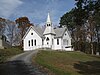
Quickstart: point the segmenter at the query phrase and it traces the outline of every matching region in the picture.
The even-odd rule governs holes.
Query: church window
[[[47,46],[49,44],[47,41]]]
[[[31,45],[33,46],[33,38],[31,41]]]
[[[53,44],[53,38],[52,40],[52,46]]]
[[[50,27],[50,24],[49,25]]]
[[[48,24],[47,25],[48,27]]]
[[[30,47],[30,41],[29,39],[28,44]]]
[[[57,39],[57,45],[59,45],[59,39]]]
[[[46,41],[49,41],[49,38],[47,37]]]
[[[44,40],[42,38],[42,45],[44,45]]]
[[[36,46],[36,38],[34,41],[34,45]]]
[[[30,34],[33,35],[33,33]]]
[[[65,35],[66,37],[66,32]]]

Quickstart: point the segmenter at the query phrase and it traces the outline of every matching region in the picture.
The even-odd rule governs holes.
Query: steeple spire
[[[46,24],[46,27],[52,26],[51,18],[50,17],[50,13],[48,13]]]
[[[48,13],[47,19],[47,23],[51,23],[50,13]]]

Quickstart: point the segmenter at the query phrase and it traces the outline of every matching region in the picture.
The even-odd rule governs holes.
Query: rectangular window
[[[31,41],[31,45],[33,46],[33,38]]]
[[[36,46],[36,38],[34,41],[34,45]]]
[[[30,47],[30,41],[29,39],[28,44]]]
[[[52,44],[53,46],[53,42],[54,42],[52,38]]]
[[[42,38],[42,45],[44,45],[44,40]]]
[[[57,45],[59,45],[59,39],[57,39]]]

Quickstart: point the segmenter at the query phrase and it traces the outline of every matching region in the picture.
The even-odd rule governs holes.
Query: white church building
[[[46,28],[43,30],[41,27],[37,26],[30,26],[23,38],[23,47],[24,51],[35,50],[35,49],[44,48],[49,48],[53,50],[61,50],[72,51],[74,50],[70,47],[72,47],[71,43],[71,39],[72,39],[68,30],[66,27],[58,28],[53,28],[50,16],[49,12],[48,14],[46,24]]]

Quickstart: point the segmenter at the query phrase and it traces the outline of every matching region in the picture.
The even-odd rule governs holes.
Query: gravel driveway
[[[39,51],[34,50],[36,51],[31,51],[25,52],[21,54],[15,56],[8,60],[8,62],[1,64],[0,65],[0,75],[49,75],[45,73],[43,73],[40,71],[39,70],[35,65],[32,65],[31,58],[32,60],[32,56],[33,56]]]

